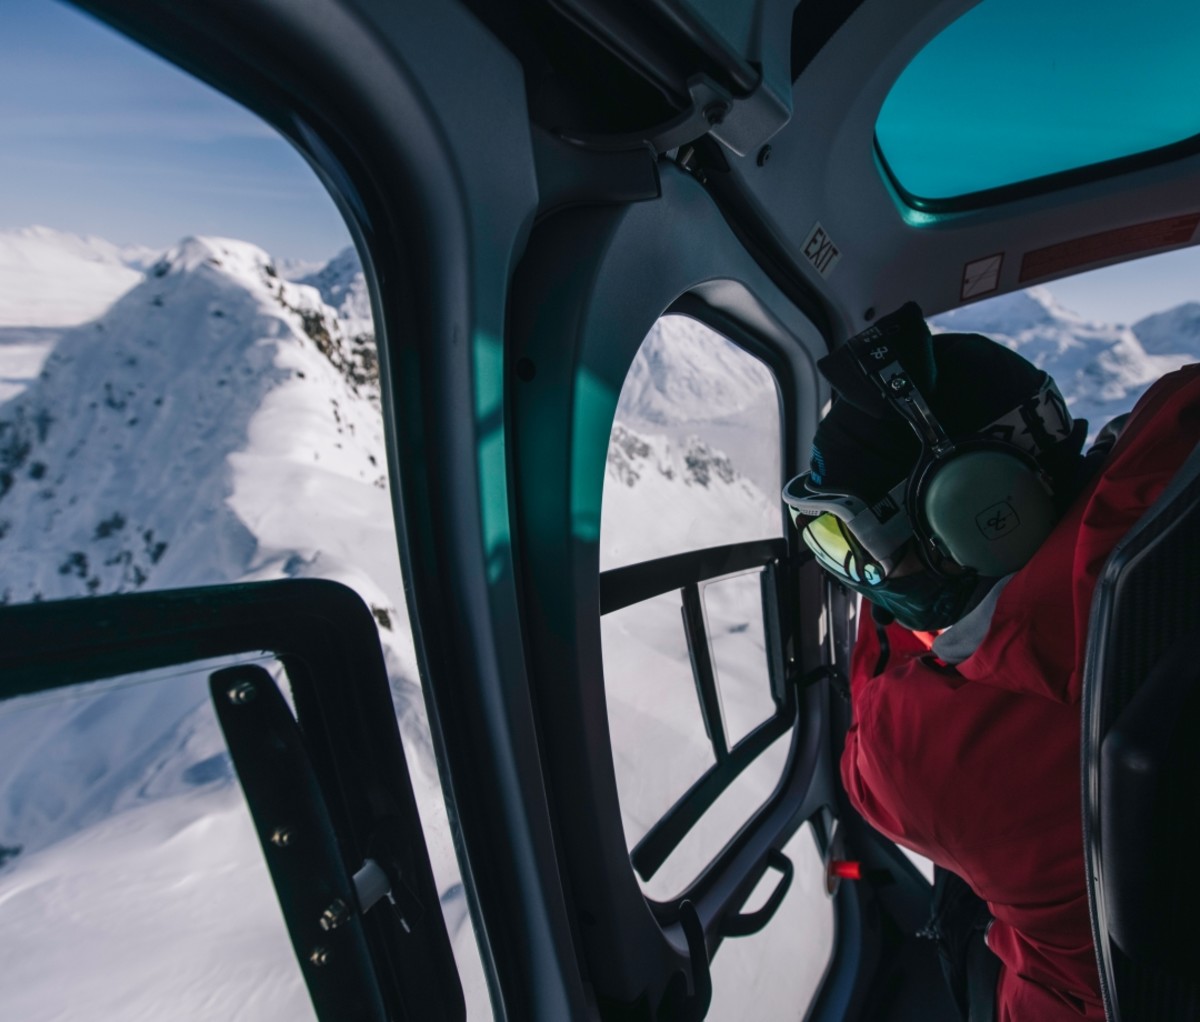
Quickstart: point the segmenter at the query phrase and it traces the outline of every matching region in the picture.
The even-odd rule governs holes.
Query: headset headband
[[[864,375],[874,383],[887,403],[911,426],[928,454],[936,460],[950,453],[955,446],[899,358],[891,338],[905,329],[903,323],[894,321],[881,326],[873,326],[848,340],[847,345]],[[1072,434],[1074,421],[1060,392],[1050,376],[1042,371],[1042,381],[1037,392],[977,433],[977,437],[1012,446],[1035,458]]]
[[[863,373],[876,384],[888,405],[897,411],[912,427],[925,448],[936,457],[949,450],[952,443],[910,375],[899,360],[890,339],[904,329],[903,322],[892,321],[885,326],[875,325],[849,339],[847,345]]]

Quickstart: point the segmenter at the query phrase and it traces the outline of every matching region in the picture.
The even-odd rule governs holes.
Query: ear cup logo
[[[1001,501],[989,506],[975,516],[976,525],[982,535],[989,540],[995,540],[1007,535],[1015,530],[1020,524],[1020,519],[1016,511],[1008,501]]]

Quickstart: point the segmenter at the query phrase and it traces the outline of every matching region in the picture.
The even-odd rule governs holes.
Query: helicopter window
[[[1194,147],[1200,134],[1200,118],[1195,103],[1194,53],[1200,41],[1200,9],[1190,0],[1164,0],[1132,13],[1126,4],[1073,0],[1050,4],[1029,0],[989,0],[971,8],[920,51],[896,81],[882,107],[875,130],[879,151],[899,187],[915,200],[946,200],[1143,154],[1149,160],[1175,155],[1172,146]]]
[[[272,579],[333,578],[356,590],[375,616],[446,918],[474,1014],[489,1012],[486,987],[437,777],[405,605],[386,464],[375,330],[364,277],[344,222],[314,174],[289,144],[247,111],[67,5],[21,3],[5,9],[0,38],[0,131],[9,143],[0,154],[0,553],[0,631],[5,606]],[[34,1002],[96,1004],[88,990],[147,951],[149,967],[131,970],[140,1004],[85,1013],[186,1016],[178,986],[190,975],[198,985],[188,996],[272,998],[254,1017],[302,1018],[308,998],[297,976],[295,999],[268,932],[278,928],[285,958],[291,953],[271,886],[224,757],[192,682],[170,679],[10,705],[0,723],[0,963],[23,982],[0,984],[0,1018],[50,1017]],[[181,943],[170,946],[144,930],[117,964],[123,934],[141,920],[167,918],[168,902],[178,902]],[[229,940],[209,940],[218,924],[221,905],[229,906]],[[194,1017],[234,1014],[207,1000]]]
[[[779,401],[775,380],[766,365],[697,320],[678,315],[663,316],[648,333],[623,384],[610,441],[601,520],[601,570],[701,548],[783,535],[777,493],[781,471]]]
[[[644,341],[623,388],[612,433],[602,509],[602,637],[613,754],[626,838],[646,894],[663,899],[686,889],[775,788],[787,763],[791,718],[771,668],[781,640],[766,623],[775,563],[783,552],[782,519],[773,495],[779,484],[781,436],[777,391],[773,376],[760,361],[695,319],[672,315],[661,318]]]
[[[256,834],[207,690],[209,672],[232,661],[228,658],[32,694],[0,702],[0,770],[5,798],[0,813],[0,962],[8,979],[0,991],[0,1009],[6,1018],[233,1017],[246,1012],[263,1019],[315,1019]],[[280,665],[269,658],[263,665],[277,675]]]
[[[689,659],[686,636],[680,624],[680,599],[674,592],[649,599],[601,618],[610,731],[613,736],[613,757],[622,804],[627,838],[632,846],[716,761],[705,731]],[[673,752],[652,772],[645,770],[646,748],[670,748]]]
[[[670,902],[688,890],[777,790],[794,756],[796,702],[781,680],[784,638],[776,610],[786,548],[777,500],[783,438],[776,382],[764,363],[696,319],[664,315],[647,337],[625,381],[613,427],[602,509],[601,637],[613,759],[627,845],[644,895],[653,902]],[[713,960],[713,1018],[732,1018],[744,1012],[745,991],[756,990],[756,1017],[781,1020],[798,1017],[817,989],[833,949],[833,916],[811,827],[805,824],[783,848],[796,877],[773,920],[759,933],[724,942]],[[769,871],[745,907],[751,912],[770,895],[778,875]]]
[[[768,668],[765,624],[763,616],[762,574],[761,570],[709,581],[703,585],[702,590],[714,669],[722,704],[726,733],[731,744],[735,744],[775,713],[775,704],[769,689],[760,683]]]

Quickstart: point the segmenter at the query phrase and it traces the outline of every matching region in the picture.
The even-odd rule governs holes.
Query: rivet
[[[756,162],[759,167],[763,167],[769,160],[771,156],[771,146],[768,144],[762,146],[758,153]]]
[[[706,120],[710,125],[717,125],[723,122],[728,112],[728,105],[720,101],[715,101],[708,104],[704,109],[703,113]]]
[[[235,705],[243,705],[247,704],[255,699],[257,695],[257,688],[252,682],[244,681],[235,685],[229,689],[227,694],[230,701]]]
[[[288,847],[292,842],[294,838],[294,832],[289,826],[280,826],[275,828],[270,837],[270,841],[276,846],[282,848]]]
[[[329,963],[330,957],[330,953],[328,948],[324,946],[316,946],[309,955],[309,960],[312,965],[316,967],[322,967]]]
[[[335,930],[349,920],[351,916],[351,911],[349,907],[341,898],[334,900],[324,911],[319,920],[320,927],[327,931]]]

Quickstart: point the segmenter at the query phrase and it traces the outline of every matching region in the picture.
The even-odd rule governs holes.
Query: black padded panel
[[[1200,704],[1196,691],[1200,665],[1200,447],[1189,458],[1166,491],[1110,555],[1093,600],[1084,679],[1083,740],[1084,832],[1092,915],[1106,1003],[1112,1022],[1191,1022],[1200,1017],[1200,980],[1195,970],[1200,889],[1190,874],[1198,777],[1197,756]]]

